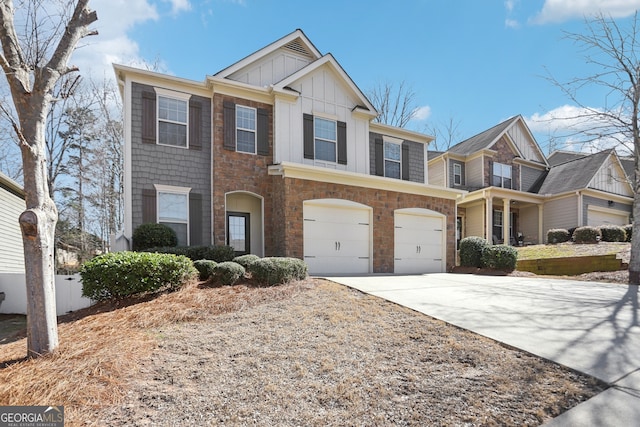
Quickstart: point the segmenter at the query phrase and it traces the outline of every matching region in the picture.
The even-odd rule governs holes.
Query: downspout
[[[583,197],[582,192],[578,190],[576,192],[578,203],[578,227],[584,226],[583,222],[584,218],[583,211]]]

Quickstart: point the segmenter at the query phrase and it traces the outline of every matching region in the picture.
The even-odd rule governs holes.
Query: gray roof
[[[590,154],[585,153],[565,151],[554,151],[548,156],[547,160],[550,166],[556,166],[563,163],[579,159],[587,156]]]
[[[515,116],[493,127],[470,138],[459,143],[448,150],[448,152],[463,155],[468,155],[490,147],[501,134],[505,132],[510,125],[520,118],[520,116]]]
[[[635,175],[635,164],[634,159],[633,157],[625,156],[627,157],[620,156],[619,158],[627,176],[629,179],[633,180],[633,179]]]
[[[427,159],[430,160],[431,160],[438,157],[443,155],[446,152],[442,151],[433,151],[429,150],[428,152],[427,150]]]
[[[601,152],[576,158],[552,167],[538,192],[540,194],[557,194],[587,188],[592,178],[601,167],[605,161],[615,150],[606,150]]]

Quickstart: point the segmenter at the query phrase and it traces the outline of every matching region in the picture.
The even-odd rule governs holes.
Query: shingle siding
[[[402,144],[407,146],[409,150],[409,181],[421,183],[425,183],[425,154],[424,145],[417,142],[405,140]],[[370,132],[369,137],[370,172],[371,175],[377,175],[379,171],[377,171],[376,165],[375,140],[377,139],[384,140],[383,135],[378,133]]]
[[[191,188],[191,193],[202,195],[202,244],[211,244],[211,177],[212,173],[211,156],[211,143],[212,139],[211,130],[211,99],[194,95],[190,99],[200,103],[202,108],[201,117],[201,134],[202,150],[196,150],[152,144],[143,144],[141,131],[142,127],[142,92],[153,92],[153,87],[140,84],[132,83],[131,126],[131,152],[132,176],[132,225],[134,229],[142,224],[142,193],[144,189],[154,189],[154,184],[177,186]]]

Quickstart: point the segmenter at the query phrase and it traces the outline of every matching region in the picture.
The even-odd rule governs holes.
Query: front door
[[[237,255],[250,254],[250,213],[227,212],[227,245],[231,246]]]

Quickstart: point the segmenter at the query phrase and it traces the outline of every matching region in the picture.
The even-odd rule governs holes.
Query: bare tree
[[[639,126],[640,100],[640,23],[637,12],[627,26],[621,26],[613,18],[600,14],[586,22],[586,31],[582,33],[570,33],[566,36],[582,49],[586,63],[594,67],[593,73],[586,76],[576,77],[567,82],[560,82],[550,76],[551,82],[562,90],[569,99],[579,107],[581,112],[570,118],[575,136],[581,136],[585,143],[597,144],[603,140],[634,153],[635,176],[631,178],[634,191],[633,216],[634,220],[632,233],[631,256],[629,267],[629,283],[640,284],[640,179],[640,131]],[[580,90],[587,87],[601,87],[604,91],[603,106],[595,108],[580,101]]]
[[[19,38],[13,1],[3,0],[0,4],[0,41],[2,48],[0,62],[10,89],[13,106],[1,105],[2,110],[10,120],[17,136],[22,155],[26,209],[19,218],[23,237],[26,268],[28,332],[27,347],[28,357],[36,357],[53,351],[58,345],[54,281],[54,234],[58,215],[56,207],[49,193],[45,137],[46,119],[51,106],[53,88],[63,76],[74,72],[78,69],[67,64],[80,39],[97,33],[88,27],[97,20],[97,14],[88,8],[88,0],[77,0],[76,4],[61,1],[56,15],[51,2],[31,1],[22,3],[23,33]]]
[[[416,94],[411,86],[407,85],[405,81],[400,82],[397,88],[393,82],[386,82],[380,83],[371,90],[367,92],[367,96],[379,113],[377,117],[374,121],[401,128],[405,127],[415,116],[417,112],[417,106],[415,100]]]
[[[461,134],[459,129],[460,127],[461,121],[452,116],[446,121],[427,127],[425,132],[435,137],[435,140],[429,146],[430,151],[446,151],[461,140]]]

